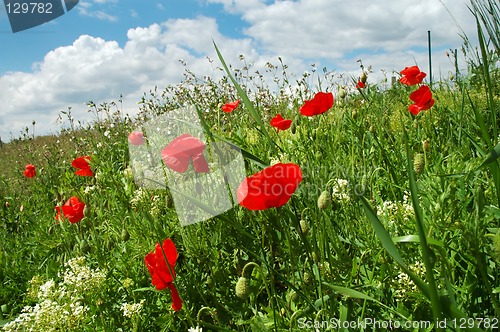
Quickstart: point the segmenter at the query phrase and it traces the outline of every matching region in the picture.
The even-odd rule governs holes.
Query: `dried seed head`
[[[243,300],[247,299],[250,293],[250,289],[249,281],[248,279],[244,277],[240,277],[237,282],[236,285],[235,290],[236,296]]]

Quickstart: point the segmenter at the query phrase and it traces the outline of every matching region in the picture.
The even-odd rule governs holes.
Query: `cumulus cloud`
[[[360,75],[358,59],[366,66],[371,65],[374,72],[369,78],[369,82],[377,83],[385,75],[389,76],[407,66],[417,63],[427,71],[427,31],[432,30],[434,75],[447,75],[447,70],[454,67],[444,53],[448,48],[462,45],[455,20],[461,23],[464,31],[473,37],[474,22],[465,5],[459,5],[451,0],[425,0],[417,2],[410,0],[381,0],[374,2],[355,0],[348,2],[333,0],[268,1],[262,0],[206,0],[206,3],[219,4],[228,12],[241,17],[247,24],[243,38],[230,38],[222,34],[214,18],[202,16],[191,19],[172,19],[165,22],[128,30],[126,43],[121,46],[115,41],[82,34],[70,45],[57,48],[47,53],[42,62],[34,64],[32,72],[11,72],[0,76],[0,100],[3,116],[0,126],[0,137],[8,137],[10,132],[15,136],[33,120],[37,121],[38,133],[49,132],[60,111],[72,106],[75,118],[88,119],[84,103],[91,100],[97,102],[123,97],[125,109],[133,111],[143,94],[156,86],[160,88],[183,81],[184,68],[179,60],[185,61],[191,71],[200,77],[214,74],[214,69],[205,57],[216,59],[212,39],[216,42],[228,62],[238,66],[240,53],[245,56],[245,60],[255,64],[254,69],[264,72],[267,61],[275,63],[279,55],[289,68],[287,73],[295,73],[298,77],[314,63],[319,68],[325,66],[343,75],[344,82],[349,82],[351,76]],[[115,2],[108,0],[97,0],[93,2],[81,1],[78,7],[82,14],[95,15],[99,5]],[[449,7],[454,19],[449,15],[442,3]]]
[[[235,49],[244,54],[257,54],[252,48],[250,39],[231,40],[219,34],[215,18],[199,17],[195,19],[178,19],[128,30],[127,41],[122,48],[116,41],[110,41],[87,35],[82,35],[70,45],[57,48],[47,53],[42,61],[33,65],[33,72],[13,72],[0,76],[0,102],[6,123],[0,124],[0,137],[8,137],[11,130],[14,137],[33,120],[37,121],[40,132],[47,132],[61,110],[72,107],[75,118],[89,120],[85,110],[84,103],[91,100],[97,103],[106,100],[117,99],[122,95],[127,103],[126,107],[133,112],[143,94],[156,86],[161,87],[182,82],[185,69],[179,60],[185,61],[191,70],[200,76],[212,74],[213,69],[205,57],[216,58],[211,38],[220,42],[220,49],[227,54],[228,61],[235,62],[239,53],[233,53]]]

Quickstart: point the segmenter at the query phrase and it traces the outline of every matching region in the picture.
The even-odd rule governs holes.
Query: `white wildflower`
[[[139,303],[135,303],[131,304],[127,303],[123,303],[120,309],[124,312],[123,313],[124,317],[131,318],[140,315],[141,312],[145,301],[143,298]]]

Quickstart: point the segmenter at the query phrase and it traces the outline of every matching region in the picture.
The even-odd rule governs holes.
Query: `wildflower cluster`
[[[33,306],[28,306],[24,307],[20,315],[14,320],[3,326],[2,331],[8,332],[21,331],[81,331],[90,318],[86,316],[90,310],[89,306],[85,304],[85,297],[98,293],[104,284],[105,280],[105,274],[98,269],[92,269],[86,265],[84,257],[78,257],[68,261],[65,265],[66,269],[62,274],[62,280],[58,283],[52,279],[43,283],[39,275],[32,278],[28,292],[29,297],[38,302]]]

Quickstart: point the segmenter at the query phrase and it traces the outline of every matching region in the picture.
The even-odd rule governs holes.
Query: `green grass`
[[[331,81],[327,73],[290,82],[286,71],[276,76],[277,88],[287,89],[297,83],[302,92],[290,95],[277,94],[262,81],[250,79],[247,71],[226,67],[229,76],[220,81],[202,80],[190,73],[184,81],[161,92],[152,90],[142,101],[140,115],[133,120],[122,114],[117,105],[89,105],[99,121],[89,127],[73,126],[56,137],[23,137],[0,148],[0,302],[3,324],[16,318],[24,307],[42,301],[36,296],[40,285],[52,278],[57,286],[67,286],[67,296],[52,294],[62,308],[78,302],[88,310],[72,323],[59,323],[70,331],[184,331],[197,326],[209,331],[296,331],[309,324],[338,318],[347,321],[370,319],[406,322],[449,318],[458,320],[500,317],[499,294],[500,235],[497,155],[492,155],[487,165],[480,167],[497,142],[498,85],[491,84],[491,77],[498,77],[498,62],[488,64],[489,72],[478,64],[474,82],[467,73],[433,85],[434,107],[413,117],[407,109],[412,88],[398,84],[386,90],[372,83],[360,93],[352,89],[344,100],[336,95],[340,85]],[[194,103],[204,112],[205,130],[212,134],[244,149],[248,175],[261,170],[262,163],[289,162],[299,164],[305,177],[291,200],[283,207],[254,212],[239,206],[207,221],[181,228],[168,190],[139,189],[129,171],[128,133],[139,124],[178,106]],[[170,236],[179,250],[175,283],[184,302],[183,310],[173,313],[169,291],[156,291],[142,259],[156,244]],[[105,278],[88,291],[64,283],[65,262],[83,256],[90,271],[105,272]],[[323,91],[334,91],[336,100],[333,108],[324,114],[310,118],[299,115],[298,108],[317,91],[316,81]],[[78,196],[89,207],[81,223],[56,222],[54,206],[65,202],[71,196]],[[95,178],[75,177],[70,161],[82,155],[92,155]],[[277,112],[294,122],[291,130],[276,132],[268,123]],[[236,297],[235,285],[242,275],[250,281],[248,299]],[[234,113],[221,113],[219,104],[241,98],[244,102]],[[120,306],[143,301],[141,313],[126,318]],[[37,178],[23,178],[24,164],[37,165]],[[318,199],[325,190],[333,194],[329,204],[318,207]],[[62,319],[52,303],[51,323],[45,321],[44,329]],[[422,168],[415,172],[413,162],[417,154],[425,160]],[[347,186],[337,186],[337,179],[347,180]],[[489,330],[485,320],[479,327]]]

